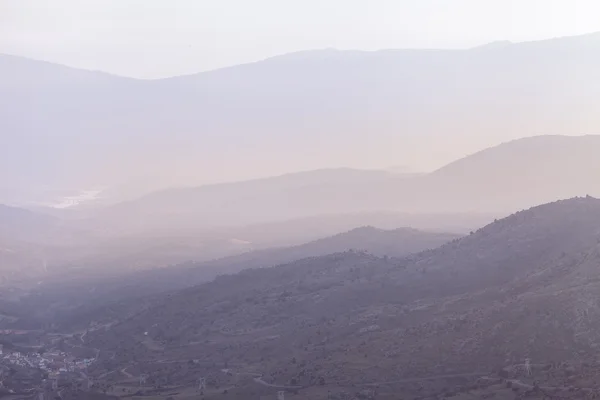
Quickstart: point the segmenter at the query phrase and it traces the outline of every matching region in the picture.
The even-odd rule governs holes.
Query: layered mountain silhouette
[[[92,284],[96,281],[114,281],[110,285],[119,285],[123,275],[159,268],[165,269],[148,273],[140,272],[140,286],[149,284],[153,291],[195,284],[226,272],[234,272],[252,266],[264,266],[288,262],[294,259],[350,249],[365,249],[381,255],[395,255],[430,247],[453,234],[439,234],[434,232],[456,232],[464,234],[491,221],[495,216],[484,214],[413,214],[386,212],[322,215],[273,223],[207,229],[204,224],[192,221],[185,230],[167,231],[154,228],[137,231],[130,235],[110,229],[110,224],[105,221],[92,229],[76,229],[77,221],[64,216],[54,217],[12,207],[4,207],[12,213],[5,212],[2,222],[0,241],[0,268],[5,284],[28,280],[27,286],[35,286],[42,282],[44,287],[63,282],[75,282],[85,293],[89,288],[83,282]],[[329,237],[366,224],[374,228],[364,228],[336,236],[329,242]],[[387,231],[402,226],[411,226],[425,231],[403,229],[395,233]],[[183,269],[184,273],[177,268],[180,263],[191,266]],[[294,247],[315,241],[306,247]],[[272,253],[266,249],[280,248]],[[240,258],[228,257],[241,254]]]
[[[219,277],[213,282],[167,295],[94,313],[92,319],[106,323],[116,318],[117,323],[90,335],[94,345],[120,352],[124,364],[134,356],[149,359],[181,355],[219,364],[232,360],[263,375],[269,382],[296,382],[300,385],[310,385],[322,379],[337,385],[371,383],[449,373],[487,371],[520,363],[527,357],[539,363],[574,360],[581,362],[595,359],[595,349],[599,340],[597,292],[600,279],[600,200],[592,198],[574,198],[528,209],[497,221],[463,238],[434,249],[400,259],[384,259],[361,252],[347,252],[301,260],[284,266],[244,271],[235,275]]]
[[[296,53],[200,74],[153,81],[129,79],[10,56],[0,56],[0,118],[4,144],[0,154],[0,179],[3,183],[0,200],[28,200],[35,195],[27,188],[88,189],[90,185],[107,185],[115,188],[109,195],[115,199],[132,198],[150,190],[176,185],[244,179],[272,174],[274,164],[283,172],[343,165],[364,166],[404,164],[425,168],[442,165],[467,153],[508,139],[537,134],[582,134],[599,132],[600,79],[600,34],[587,35],[534,42],[485,46],[468,50],[395,50],[372,52],[323,50]],[[18,181],[10,171],[20,171]]]
[[[92,227],[95,219],[102,225],[110,227],[112,222],[117,229],[137,231],[154,230],[193,230],[199,226],[208,227],[238,226],[278,222],[321,215],[341,214],[385,210],[381,202],[391,204],[395,199],[378,199],[382,188],[395,192],[399,188],[398,184],[407,177],[381,171],[367,171],[348,169],[333,169],[304,172],[263,179],[198,187],[166,190],[150,194],[140,199],[120,204],[100,210],[92,220]]]
[[[402,228],[391,230],[385,230],[372,227],[360,227],[350,231],[296,246],[280,248],[273,248],[255,251],[208,262],[203,265],[216,269],[221,273],[237,272],[249,268],[259,268],[285,264],[304,258],[320,256],[352,250],[363,251],[379,256],[399,257],[429,249],[436,248],[461,236],[457,234],[420,231],[412,228]],[[203,268],[200,264],[195,268]]]
[[[600,158],[596,157],[600,150],[600,136],[542,136],[519,139],[475,153],[428,174],[412,175],[401,175],[380,171],[365,171],[344,169],[315,171],[252,181],[161,191],[136,200],[103,209],[96,218],[98,224],[109,226],[118,231],[171,230],[185,230],[200,226],[227,226],[273,222],[319,215],[376,211],[412,213],[485,213],[503,216],[532,205],[587,194],[600,196]]]
[[[438,247],[443,244],[461,237],[459,234],[430,232],[407,228],[386,230],[369,227],[360,227],[347,232],[309,242],[301,245],[251,251],[241,254],[203,262],[190,262],[165,268],[130,272],[122,259],[111,262],[103,261],[101,256],[97,256],[101,261],[97,267],[77,270],[73,269],[51,276],[44,276],[44,282],[38,285],[31,297],[36,301],[40,298],[46,298],[46,306],[55,302],[65,305],[69,312],[60,314],[69,314],[73,306],[88,310],[101,304],[110,304],[128,298],[145,296],[168,291],[178,290],[212,280],[221,275],[236,273],[245,269],[271,267],[292,262],[297,260],[352,250],[363,251],[384,257],[398,257]],[[155,250],[147,250],[156,259],[160,259]]]

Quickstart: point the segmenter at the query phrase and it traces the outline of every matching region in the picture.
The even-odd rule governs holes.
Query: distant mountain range
[[[401,226],[463,232],[465,228],[454,227],[450,221],[444,227],[443,216],[455,216],[454,225],[458,224],[457,216],[477,215],[500,216],[537,204],[575,196],[600,195],[600,135],[582,136],[539,136],[515,140],[477,152],[427,174],[400,174],[374,170],[358,170],[345,168],[311,171],[241,182],[171,189],[155,192],[132,201],[75,212],[54,212],[52,216],[11,207],[0,208],[0,236],[9,234],[16,238],[35,231],[37,236],[53,233],[60,228],[78,229],[83,232],[92,232],[110,238],[126,235],[153,237],[188,237],[209,232],[225,240],[240,240],[256,243],[261,230],[284,232],[275,226],[296,220],[299,229],[303,219],[314,230],[324,230],[324,235],[314,235],[289,243],[294,244],[330,235],[362,225],[374,225],[389,229]],[[376,224],[390,218],[399,222],[381,226]],[[266,247],[272,246],[276,236],[272,234]],[[432,222],[429,227],[423,224],[428,214]],[[326,229],[330,224],[336,224],[336,228]]]
[[[273,268],[249,270],[175,293],[132,302],[90,313],[87,319],[107,328],[87,334],[90,345],[117,352],[115,366],[128,365],[133,356],[149,364],[158,360],[180,357],[197,358],[211,365],[235,364],[237,368],[256,371],[271,382],[283,385],[296,384],[314,389],[326,382],[325,391],[338,391],[348,387],[410,378],[493,371],[509,366],[522,365],[524,358],[531,358],[538,366],[559,362],[594,362],[599,335],[597,297],[599,281],[600,199],[575,198],[531,208],[497,221],[463,238],[434,249],[399,259],[383,259],[363,253],[349,252],[306,259]]]
[[[135,200],[97,209],[83,210],[80,216],[67,211],[50,216],[12,207],[0,208],[0,238],[11,239],[3,246],[8,249],[29,242],[28,253],[37,255],[33,262],[37,271],[46,261],[50,271],[93,268],[109,273],[130,271],[190,262],[199,263],[255,250],[298,245],[367,225],[388,229],[407,227],[436,231],[467,233],[497,218],[536,204],[574,196],[600,195],[600,136],[540,136],[513,141],[475,153],[429,174],[409,175],[348,169],[319,170],[252,181],[159,191]],[[252,264],[251,259],[240,258],[240,262]],[[283,256],[281,263],[294,260]]]
[[[600,136],[540,136],[516,140],[475,153],[428,174],[410,175],[395,174],[382,171],[365,171],[348,169],[322,170],[251,181],[160,191],[138,199],[102,209],[87,222],[90,226],[101,225],[119,232],[167,231],[187,231],[201,227],[217,227],[274,222],[314,216],[344,213],[385,212],[427,214],[483,213],[505,215],[536,204],[587,194],[600,196],[600,144]]]
[[[337,166],[382,167],[399,163],[419,169],[442,165],[473,151],[508,139],[541,134],[583,134],[600,132],[600,78],[600,33],[534,42],[485,46],[467,50],[395,50],[372,52],[323,50],[296,53],[200,74],[152,81],[124,78],[5,55],[0,57],[0,128],[4,145],[0,150],[0,201],[10,203],[43,201],[46,191],[83,191],[99,185],[111,187],[106,193],[112,201],[131,199],[160,188],[244,179],[287,172]]]

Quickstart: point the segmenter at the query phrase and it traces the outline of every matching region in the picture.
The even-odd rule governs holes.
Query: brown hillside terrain
[[[402,228],[391,230],[385,230],[372,227],[361,227],[329,237],[312,241],[308,243],[296,246],[261,250],[211,261],[194,267],[199,268],[212,268],[222,273],[238,272],[244,269],[267,267],[288,263],[308,257],[315,257],[352,250],[363,251],[379,256],[400,257],[430,249],[436,248],[448,242],[460,237],[460,235],[449,233],[426,232],[410,228]]]
[[[379,256],[398,257],[437,247],[459,237],[458,234],[430,232],[409,228],[386,230],[369,227],[364,227],[295,246],[259,250],[207,262],[182,264],[167,268],[101,277],[84,273],[76,275],[72,273],[39,285],[32,297],[36,305],[42,295],[46,305],[58,301],[61,314],[66,314],[73,318],[73,306],[78,306],[77,314],[94,307],[132,297],[138,297],[193,286],[213,279],[219,275],[236,273],[245,269],[269,267],[292,262],[297,260],[352,250],[362,250]]]
[[[429,375],[485,371],[520,362],[526,357],[538,362],[595,359],[597,346],[600,342],[597,293],[600,280],[600,201],[592,198],[575,198],[529,209],[488,225],[471,235],[438,248],[399,260],[385,260],[365,253],[349,252],[302,260],[279,267],[244,271],[236,275],[220,277],[213,282],[124,307],[110,328],[89,334],[93,346],[117,351],[114,367],[137,360],[139,370],[149,369],[161,359],[197,359],[215,366],[229,365],[233,368],[263,374],[263,380],[280,384],[318,385],[325,382],[332,385],[367,383]]]

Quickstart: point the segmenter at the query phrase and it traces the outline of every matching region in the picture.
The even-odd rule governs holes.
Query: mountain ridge
[[[242,182],[166,190],[139,199],[109,207],[100,212],[102,222],[115,221],[125,229],[133,228],[128,221],[137,224],[136,230],[157,223],[163,228],[188,225],[195,221],[217,225],[236,224],[240,225],[308,217],[316,215],[378,211],[413,213],[454,213],[475,212],[505,215],[532,204],[540,204],[558,199],[589,194],[600,196],[600,162],[596,156],[600,149],[600,135],[570,136],[553,135],[522,138],[485,149],[453,162],[431,173],[411,175],[395,174],[383,171],[365,171],[350,169],[337,169],[321,170]],[[229,215],[236,215],[235,222],[227,219]]]
[[[597,76],[600,65],[600,44],[594,36],[515,45],[483,51],[407,51],[378,53],[268,61],[181,78],[175,78],[154,82],[76,73],[65,69],[46,73],[46,64],[37,71],[35,62],[27,69],[3,65],[0,83],[1,93],[12,93],[0,98],[0,116],[9,146],[0,154],[3,188],[0,199],[4,202],[21,200],[44,201],[28,198],[32,188],[48,186],[54,189],[105,186],[122,188],[111,195],[117,200],[142,192],[124,184],[155,176],[150,191],[172,186],[196,185],[210,181],[231,181],[272,174],[274,164],[282,171],[307,170],[343,165],[370,168],[396,164],[399,160],[417,170],[430,170],[479,148],[534,133],[554,134],[600,132],[597,106],[600,93]],[[6,172],[22,170],[21,180]],[[106,163],[106,154],[111,154],[112,163]]]
[[[156,81],[174,78],[191,76],[214,71],[252,64],[288,56],[292,57],[320,53],[358,53],[362,54],[367,53],[379,53],[405,51],[469,51],[477,49],[493,48],[499,45],[503,47],[507,45],[517,46],[521,45],[543,43],[550,43],[558,41],[569,41],[581,39],[596,39],[600,37],[600,31],[581,34],[565,36],[559,36],[548,38],[533,40],[527,40],[518,42],[507,40],[497,40],[472,47],[462,48],[389,48],[376,50],[342,49],[331,47],[294,51],[275,55],[252,61],[239,63],[208,70],[187,74],[175,75],[166,77],[154,78],[138,78],[131,76],[120,75],[101,70],[82,68],[47,60],[14,54],[4,53],[0,53],[0,57],[28,60],[35,62],[40,62],[93,73],[99,73],[121,78],[145,81]]]
[[[86,271],[68,270],[56,276],[46,276],[30,294],[31,299],[46,298],[45,303],[51,304],[55,301],[70,311],[62,311],[61,315],[83,312],[70,310],[73,305],[78,303],[83,310],[128,299],[155,295],[166,292],[179,290],[206,282],[224,275],[233,274],[249,269],[269,268],[308,258],[313,258],[329,254],[353,250],[364,251],[384,257],[398,257],[436,247],[462,236],[457,234],[424,231],[411,228],[402,228],[387,230],[370,227],[359,227],[349,231],[292,246],[250,250],[238,254],[206,261],[188,262],[167,267],[136,271]],[[68,293],[68,303],[56,298],[55,292],[60,297]]]
[[[138,308],[123,307],[130,320],[118,317],[119,322],[102,331],[90,333],[92,343],[103,348],[128,352],[122,363],[133,357],[193,357],[196,353],[204,362],[222,365],[230,359],[277,382],[297,382],[301,385],[316,386],[321,376],[328,384],[327,390],[338,390],[345,386],[426,376],[497,370],[530,357],[540,364],[594,359],[594,345],[600,338],[597,332],[597,291],[600,280],[600,200],[586,197],[559,201],[527,209],[492,223],[467,236],[435,249],[399,259],[385,260],[364,253],[348,252],[307,259],[268,269],[246,270],[238,274],[221,277],[212,282],[138,304]],[[160,355],[134,343],[144,335],[162,348]],[[311,376],[303,376],[302,369],[311,369]],[[116,316],[107,314],[105,324]]]

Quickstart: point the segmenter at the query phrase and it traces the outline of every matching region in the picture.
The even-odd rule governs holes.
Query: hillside
[[[205,262],[186,264],[172,268],[141,273],[135,275],[135,280],[140,287],[155,280],[165,288],[173,289],[193,285],[206,280],[212,279],[218,275],[236,273],[245,269],[270,267],[290,263],[298,260],[353,250],[358,251],[364,251],[378,256],[399,257],[435,248],[460,237],[460,235],[449,233],[427,232],[409,228],[400,228],[393,230],[386,230],[369,227],[364,227],[295,246],[258,250]]]
[[[331,236],[363,226],[371,226],[385,230],[394,230],[400,227],[409,227],[420,230],[432,232],[454,232],[464,234],[488,224],[496,218],[498,214],[480,213],[409,213],[378,211],[341,214],[340,213],[321,215],[270,223],[265,223],[223,230],[233,237],[238,237],[252,242],[258,248],[287,246],[300,244]]]
[[[261,179],[196,187],[170,189],[149,194],[139,199],[118,204],[98,211],[88,222],[91,227],[99,226],[105,229],[113,229],[118,232],[173,231],[189,232],[201,228],[227,227],[262,224],[330,214],[356,213],[366,211],[380,211],[379,201],[370,196],[385,187],[395,188],[407,178],[400,174],[394,174],[382,171],[367,171],[348,169],[332,169],[303,172]],[[347,202],[340,202],[340,198],[348,198]]]
[[[292,262],[297,260],[341,252],[353,249],[370,252],[380,256],[397,257],[433,248],[460,237],[456,234],[419,231],[411,228],[402,228],[388,231],[371,227],[363,227],[333,236],[294,246],[257,250],[205,262],[190,262],[165,268],[135,271],[123,267],[117,268],[110,263],[105,268],[73,269],[47,277],[34,288],[28,298],[22,301],[22,306],[32,306],[36,314],[50,319],[54,312],[71,320],[75,320],[74,314],[81,315],[93,308],[130,298],[146,296],[168,291],[178,290],[212,280],[220,275],[236,273],[245,269],[271,267]],[[43,307],[37,305],[41,300]]]
[[[599,337],[597,295],[600,276],[597,266],[600,261],[600,201],[592,198],[576,198],[532,208],[493,223],[468,236],[435,249],[401,259],[385,260],[365,253],[348,252],[302,260],[279,267],[244,271],[236,275],[220,277],[213,282],[122,308],[117,320],[105,329],[89,334],[92,345],[119,351],[113,367],[140,359],[130,370],[153,374],[159,359],[196,359],[218,367],[229,364],[234,371],[260,373],[267,382],[282,385],[296,384],[336,392],[362,384],[436,375],[489,371],[521,363],[527,357],[538,363],[594,361]],[[172,379],[187,380],[185,372],[173,370]],[[101,321],[111,314],[96,314],[95,321]],[[112,308],[112,318],[119,313],[118,308]]]
[[[445,192],[443,207],[454,209],[469,204],[471,200],[485,193],[485,208],[490,209],[518,209],[559,199],[588,194],[600,197],[600,160],[595,155],[600,148],[600,134],[576,137],[556,136],[537,136],[509,142],[478,152],[449,164],[427,176],[427,185],[440,192]]]
[[[160,188],[247,179],[273,174],[272,165],[277,165],[280,173],[346,165],[362,169],[403,163],[419,170],[434,168],[478,149],[503,141],[534,134],[573,134],[594,133],[600,131],[600,86],[596,71],[600,70],[600,34],[482,47],[466,50],[392,50],[372,52],[321,50],[289,54],[253,63],[193,75],[153,81],[140,81],[4,55],[0,57],[0,127],[6,144],[0,153],[0,202],[48,202],[48,190],[86,190],[103,185],[113,201],[130,199]]]
[[[460,235],[447,233],[425,232],[410,228],[401,228],[393,230],[385,230],[372,227],[361,227],[350,231],[296,246],[261,250],[224,258],[205,263],[205,267],[228,273],[235,272],[245,269],[267,267],[288,263],[305,258],[323,256],[328,254],[339,253],[351,250],[364,251],[378,256],[399,257],[429,249],[435,248],[460,237]]]
[[[75,220],[61,217],[48,218],[59,225],[61,229],[47,231],[40,226],[34,224],[27,237],[29,241],[11,239],[18,236],[13,229],[11,237],[0,238],[0,281],[7,283],[20,281],[28,286],[41,284],[43,291],[50,287],[54,297],[63,295],[53,287],[75,286],[74,290],[81,295],[89,289],[86,283],[96,284],[107,281],[119,288],[122,275],[141,273],[140,289],[153,291],[168,287],[181,287],[200,282],[218,275],[220,266],[209,265],[208,261],[250,252],[278,247],[291,247],[335,235],[359,226],[371,225],[391,231],[405,225],[431,232],[457,232],[464,234],[493,220],[493,215],[433,214],[416,215],[388,212],[370,212],[366,213],[325,215],[273,223],[208,229],[200,224],[174,232],[147,229],[138,231],[131,235],[107,234],[106,220],[99,231],[75,230],[78,234],[62,234],[70,232]],[[309,249],[296,251],[289,249],[279,255],[266,252],[263,257],[243,256],[235,263],[236,257],[225,263],[224,270],[237,271],[246,267],[245,262],[251,262],[254,267],[259,260],[274,264],[294,261],[294,253],[300,258],[317,254]],[[374,238],[356,236],[354,240],[332,247],[329,252],[341,251],[350,248],[365,248],[360,242],[370,241],[369,250],[379,254],[398,254],[406,248],[377,248],[376,242],[388,243],[383,232],[373,229]],[[172,268],[180,264],[198,265],[202,270],[188,275],[169,275]],[[38,215],[21,209],[26,216]],[[23,222],[17,225],[22,231],[27,224]],[[100,297],[103,292],[99,287],[95,297]],[[145,274],[145,270],[166,269]],[[426,233],[421,239],[427,244]],[[8,223],[0,229],[8,230]],[[422,248],[418,244],[413,250]],[[326,244],[321,250],[328,250]],[[30,242],[35,238],[41,241]]]

